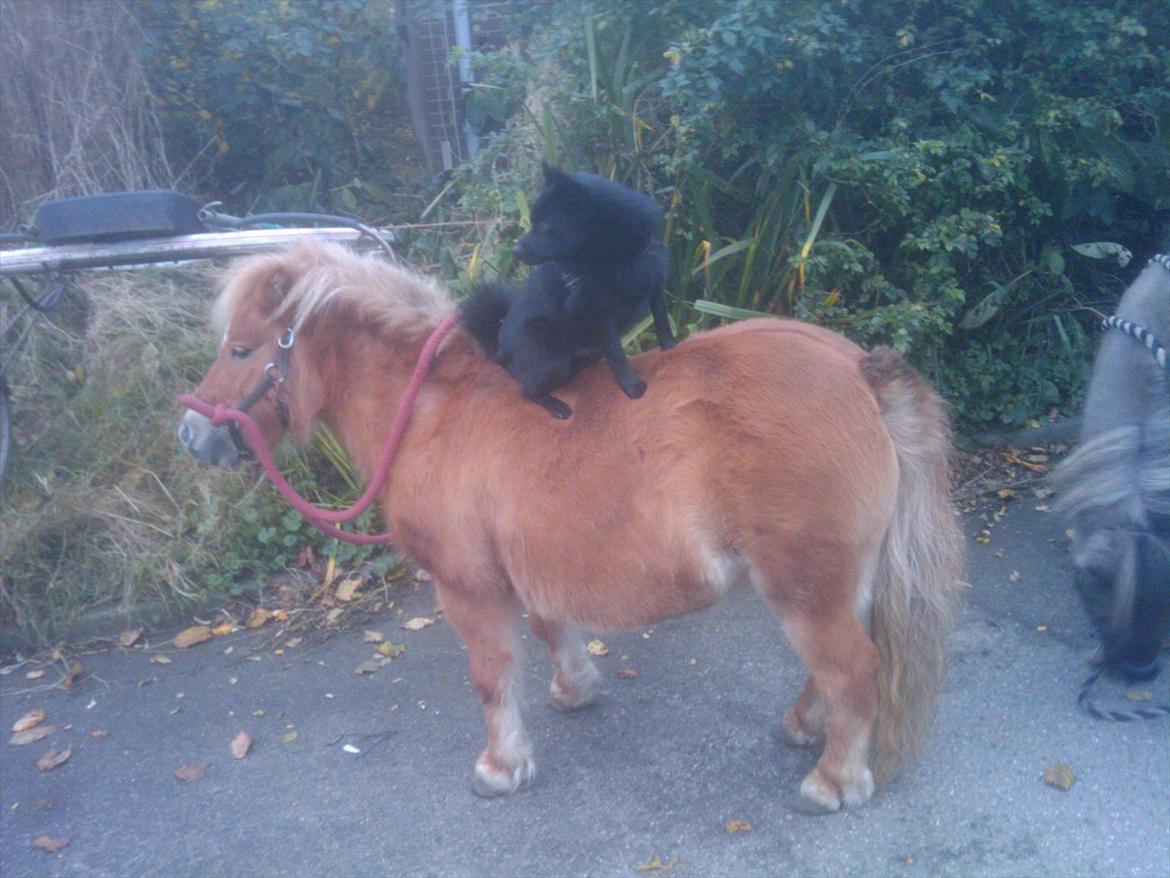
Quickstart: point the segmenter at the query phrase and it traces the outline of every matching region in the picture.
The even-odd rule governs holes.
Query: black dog
[[[581,367],[604,356],[625,395],[638,399],[646,390],[645,382],[634,373],[621,346],[621,336],[649,311],[653,316],[660,347],[666,350],[676,345],[666,314],[664,291],[669,264],[665,247],[661,244],[662,214],[656,203],[646,196],[601,177],[584,173],[568,174],[545,165],[545,184],[532,209],[532,230],[516,243],[514,253],[520,260],[536,266],[520,295],[500,286],[478,287],[462,307],[462,322],[494,361],[499,362],[520,382],[524,396],[543,405],[555,418],[569,418],[572,409],[549,393],[572,378]]]

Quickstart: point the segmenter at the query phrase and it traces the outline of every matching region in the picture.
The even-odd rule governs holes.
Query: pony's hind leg
[[[467,647],[472,681],[482,703],[488,735],[487,745],[475,764],[472,789],[479,796],[492,797],[513,792],[529,784],[535,776],[535,766],[531,756],[531,746],[521,719],[515,673],[517,642],[515,635],[517,608],[514,597],[508,593],[479,594],[440,587],[440,599],[447,618]]]
[[[782,725],[790,743],[796,746],[812,746],[824,740],[828,721],[828,703],[818,690],[811,674],[806,680],[805,686],[794,704],[783,716]]]
[[[599,690],[601,677],[587,650],[584,638],[580,630],[568,624],[557,622],[532,614],[529,619],[532,630],[547,645],[556,669],[550,687],[550,692],[555,704],[566,709],[575,709],[593,702]]]
[[[874,780],[869,767],[870,743],[877,710],[878,652],[863,627],[850,608],[827,618],[807,613],[784,619],[784,626],[796,650],[810,671],[812,683],[827,709],[824,751],[816,766],[803,780],[800,789],[802,798],[818,809],[837,811],[842,803],[853,806],[867,802],[874,790]]]

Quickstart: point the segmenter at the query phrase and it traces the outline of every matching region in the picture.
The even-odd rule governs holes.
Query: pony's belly
[[[748,577],[748,567],[740,558],[724,553],[702,552],[686,559],[687,563],[660,566],[633,565],[625,571],[616,570],[609,576],[550,578],[514,583],[524,604],[545,618],[569,622],[592,630],[637,628],[702,610],[718,602],[730,588]]]

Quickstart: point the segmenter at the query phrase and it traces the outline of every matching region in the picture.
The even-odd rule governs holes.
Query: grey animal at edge
[[[1136,336],[1116,327],[1105,331],[1094,365],[1083,416],[1079,448],[1058,467],[1051,480],[1059,492],[1057,507],[1073,524],[1072,556],[1076,571],[1075,584],[1101,640],[1105,670],[1129,681],[1150,679],[1158,674],[1161,647],[1170,625],[1170,383],[1166,369]],[[1120,299],[1114,315],[1146,330],[1165,344],[1170,338],[1170,256],[1154,257]]]

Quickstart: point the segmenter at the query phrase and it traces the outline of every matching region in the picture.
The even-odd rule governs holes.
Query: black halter
[[[264,368],[264,377],[238,407],[238,411],[246,411],[251,407],[273,388],[282,386],[286,378],[295,336],[292,328],[287,328],[276,340],[277,352],[275,361],[267,364]],[[228,422],[228,428],[233,444],[241,455],[250,456],[250,452],[235,422]],[[285,400],[278,397],[276,403],[282,426],[287,429],[290,423],[290,412]]]

